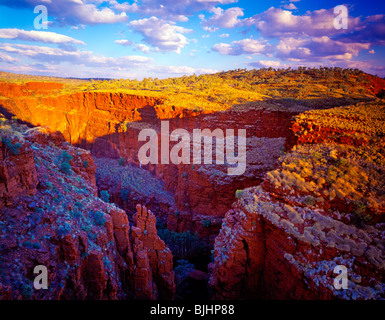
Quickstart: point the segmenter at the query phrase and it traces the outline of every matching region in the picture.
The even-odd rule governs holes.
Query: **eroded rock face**
[[[6,136],[4,135],[0,141],[0,210],[6,203],[12,203],[12,199],[22,194],[36,194],[37,176],[33,153],[30,144],[25,142],[23,138],[15,136]]]
[[[242,190],[233,209],[227,212],[220,232],[215,241],[215,255],[210,282],[215,298],[222,299],[257,298],[288,299],[383,299],[385,295],[385,254],[384,239],[385,235],[383,187],[382,178],[384,174],[383,157],[383,105],[378,101],[374,104],[367,104],[301,115],[297,119],[298,123],[294,123],[293,128],[298,134],[299,143],[281,159],[276,169],[267,173],[261,185]],[[334,279],[338,276],[334,272],[335,266],[345,266],[348,274],[348,289],[340,290],[334,286]],[[353,143],[359,138],[366,143]],[[366,115],[360,117],[360,107]]]
[[[228,171],[228,165],[220,165],[214,164],[210,165],[200,164],[164,164],[141,166],[164,180],[166,190],[174,194],[175,205],[168,207],[166,220],[168,229],[180,232],[188,230],[198,233],[200,237],[212,242],[220,227],[221,220],[228,209],[234,201],[236,190],[261,183],[264,172],[273,169],[277,158],[281,155],[286,145],[293,143],[294,137],[290,130],[290,121],[295,112],[273,112],[262,108],[252,111],[232,111],[209,115],[204,115],[192,118],[170,119],[170,132],[177,128],[183,128],[192,134],[194,129],[207,129],[211,130],[220,129],[226,134],[226,129],[234,127],[237,136],[237,129],[246,128],[247,132],[246,159],[247,163],[245,173],[238,176],[229,176]],[[130,158],[138,166],[137,151],[134,151],[134,156]],[[130,135],[130,139],[136,141],[135,133],[132,131],[123,135]],[[190,150],[193,150],[192,135]],[[162,216],[162,209],[156,213]],[[132,152],[136,149],[126,148]],[[170,143],[170,150],[174,144]],[[156,199],[150,203],[157,203]],[[124,152],[122,148],[122,143],[119,148]]]
[[[156,218],[153,213],[140,205],[137,205],[137,212],[133,217],[136,228],[134,231],[135,237],[142,241],[145,249],[146,249],[153,276],[154,281],[159,289],[160,298],[167,299],[173,299],[175,292],[175,288],[173,266],[173,257],[171,251],[159,237],[157,234],[156,225]]]
[[[290,127],[292,116],[299,112],[257,103],[244,106],[237,106],[230,110],[206,115],[178,108],[166,108],[161,100],[156,98],[119,93],[97,92],[82,92],[64,95],[63,94],[51,95],[46,93],[55,93],[62,86],[48,83],[29,83],[23,86],[3,83],[0,89],[4,97],[12,97],[2,101],[3,107],[19,118],[37,126],[41,125],[49,127],[51,131],[61,131],[66,141],[90,150],[94,156],[117,159],[124,158],[126,162],[139,165],[138,150],[143,143],[138,141],[139,132],[144,128],[153,128],[159,132],[161,119],[169,120],[170,124],[170,132],[177,128],[182,128],[192,133],[192,129],[220,129],[225,131],[231,127],[237,135],[237,129],[246,129],[248,140],[248,172],[240,177],[228,177],[225,167],[213,165],[155,165],[147,168],[165,181],[166,189],[175,194],[177,211],[186,211],[189,215],[223,216],[233,201],[235,191],[242,186],[250,186],[260,182],[262,173],[271,168],[281,149],[292,145],[295,139]],[[256,157],[252,154],[255,150],[260,151]],[[268,157],[263,156],[266,152],[270,152]]]
[[[243,190],[244,195],[235,208],[227,213],[220,232],[215,241],[215,260],[210,282],[214,292],[214,298],[224,299],[255,298],[259,297],[279,299],[330,299],[334,298],[351,299],[379,299],[385,295],[384,276],[385,261],[382,241],[385,232],[384,225],[368,226],[363,229],[347,224],[319,209],[303,207],[299,203],[290,205],[278,201],[260,187]],[[344,265],[348,269],[349,285],[347,290],[336,290],[333,285],[336,275],[332,272],[337,265]]]
[[[4,144],[2,148],[0,166],[4,181],[0,214],[0,266],[2,271],[0,275],[0,299],[98,299],[172,299],[175,291],[172,266],[172,254],[156,234],[155,217],[144,209],[147,214],[138,216],[137,225],[131,227],[125,211],[98,198],[95,182],[95,165],[89,151],[79,149],[67,143],[60,134],[50,134],[39,129],[30,130],[13,123],[8,131],[20,136],[17,157],[12,156],[4,158]],[[33,289],[34,268],[38,265],[46,266],[48,273],[48,290]]]
[[[32,96],[38,94],[48,94],[57,92],[63,88],[63,84],[57,83],[51,82],[53,83],[45,82],[28,82],[24,84],[9,83],[3,82],[0,85],[0,91],[2,96],[12,98],[23,96]]]
[[[141,119],[140,108],[154,107],[162,102],[158,99],[147,97],[117,93],[101,92],[81,92],[70,94],[65,94],[49,95],[55,92],[52,88],[57,89],[62,87],[62,84],[48,83],[41,84],[31,83],[21,86],[14,84],[1,83],[0,91],[4,97],[9,97],[9,99],[3,99],[1,103],[3,108],[20,119],[28,122],[35,126],[47,126],[53,131],[61,131],[68,142],[84,147],[88,147],[95,142],[96,138],[104,137],[117,132],[121,124],[125,121],[136,121]]]

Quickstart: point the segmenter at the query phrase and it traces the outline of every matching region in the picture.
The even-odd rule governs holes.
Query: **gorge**
[[[48,298],[61,299],[183,299],[183,291],[176,288],[189,278],[206,283],[209,297],[216,299],[360,299],[384,297],[385,240],[383,186],[381,176],[384,172],[384,102],[376,96],[385,85],[384,80],[373,77],[374,84],[366,94],[312,101],[268,97],[236,104],[221,110],[193,109],[167,105],[164,98],[152,94],[103,91],[63,92],[64,84],[54,82],[0,83],[2,123],[1,141],[0,205],[3,234],[19,235],[8,239],[1,238],[2,265],[13,265],[18,275],[17,281],[6,271],[0,279],[0,297],[4,299]],[[169,125],[169,132],[182,128],[192,136],[187,142],[190,150],[196,149],[192,133],[198,129],[245,132],[246,171],[241,175],[228,175],[241,144],[236,138],[233,154],[216,153],[220,139],[216,139],[212,148],[215,163],[143,163],[138,155],[144,142],[139,136],[143,129],[155,133],[158,143],[162,142],[162,124],[165,120]],[[37,262],[49,267],[53,289],[46,295],[28,288],[32,268]],[[335,265],[346,265],[349,270],[349,289],[342,292],[332,288]],[[179,143],[176,139],[169,144],[168,153]],[[188,269],[180,260],[196,264]],[[162,148],[159,143],[158,159],[162,158]]]

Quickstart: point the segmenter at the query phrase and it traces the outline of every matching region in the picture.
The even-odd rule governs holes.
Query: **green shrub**
[[[100,226],[104,226],[106,221],[104,217],[104,213],[99,211],[91,211],[91,214],[90,214],[94,221],[95,225]]]
[[[164,241],[173,253],[174,258],[186,258],[198,255],[205,249],[204,244],[201,242],[197,233],[192,234],[190,231],[182,232],[179,233],[174,231],[170,231],[167,229],[159,229],[158,232],[159,237]]]
[[[110,196],[107,190],[102,190],[100,193],[100,197],[104,202],[109,203],[110,199]]]
[[[322,158],[322,154],[318,152],[314,152],[313,154],[313,158],[317,160],[320,160]]]
[[[14,144],[12,142],[8,137],[2,137],[1,139],[2,141],[10,152],[13,154],[11,155],[17,156],[19,153],[19,149],[20,149],[22,145],[19,143],[18,142]]]
[[[181,259],[177,261],[177,265],[174,270],[175,274],[175,278],[176,282],[177,285],[181,284],[185,279],[187,279],[191,271],[192,272],[195,268],[195,266],[186,260],[182,259]]]
[[[339,158],[341,159],[337,159],[336,162],[336,166],[341,167],[348,167],[349,165],[349,164],[348,160],[344,158]]]
[[[87,236],[89,239],[94,241],[94,239],[95,241],[97,237],[96,236],[96,235],[90,232],[89,233],[88,231]]]
[[[66,174],[70,174],[71,172],[71,167],[70,163],[66,162],[62,162],[60,165],[60,168],[62,172]]]
[[[57,231],[59,237],[64,236],[70,233],[71,231],[71,227],[68,222],[63,223],[65,224],[59,226],[57,230]]]
[[[357,221],[358,220],[361,224],[362,222],[366,223],[370,223],[373,219],[370,215],[366,213],[367,209],[367,206],[365,202],[361,201],[356,201],[354,204],[353,214]]]
[[[60,157],[61,157],[62,161],[68,162],[72,160],[73,158],[67,151],[63,151]]]
[[[207,219],[203,221],[203,225],[206,229],[207,228],[211,226],[211,221],[208,219]]]
[[[311,206],[315,205],[316,201],[316,200],[313,196],[309,195],[305,197],[303,201],[307,206]]]
[[[241,190],[236,190],[236,191],[235,195],[237,199],[241,199],[243,195],[243,191]]]
[[[44,182],[47,187],[51,189],[53,188],[53,186],[51,182],[50,181],[46,181]]]
[[[63,151],[59,158],[60,164],[60,168],[63,173],[67,174],[71,174],[71,168],[70,161],[74,158],[70,155],[69,155],[67,151]]]
[[[32,297],[33,293],[33,289],[31,285],[26,283],[24,283],[21,285],[20,292],[21,294],[24,299],[30,299]]]

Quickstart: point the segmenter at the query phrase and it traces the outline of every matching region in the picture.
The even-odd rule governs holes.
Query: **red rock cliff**
[[[160,204],[151,208],[159,215],[169,215],[165,219],[169,229],[181,231],[190,230],[204,236],[215,234],[219,229],[221,219],[233,202],[235,190],[260,183],[263,173],[274,168],[275,161],[284,149],[294,144],[296,138],[290,129],[291,119],[298,111],[294,109],[284,108],[280,104],[257,103],[234,107],[230,110],[206,115],[201,115],[178,109],[165,109],[161,100],[149,97],[107,92],[83,92],[68,94],[46,95],[42,93],[56,89],[45,83],[35,97],[30,89],[15,85],[3,84],[2,91],[5,97],[13,96],[13,99],[3,99],[1,103],[3,107],[21,119],[36,125],[48,126],[52,131],[61,131],[68,142],[91,150],[95,157],[124,158],[126,162],[139,164],[137,155],[141,145],[138,141],[138,134],[143,127],[150,127],[159,131],[161,118],[170,121],[170,132],[177,128],[182,128],[192,133],[193,129],[234,129],[237,135],[237,129],[247,129],[247,171],[241,176],[228,176],[225,165],[154,165],[146,168],[165,181],[165,188],[175,195],[175,206],[170,209],[157,199],[151,202]],[[115,187],[108,190],[113,200],[120,202],[121,190]],[[98,183],[101,190],[108,186],[108,182],[103,179]],[[202,223],[210,219],[210,229],[205,228]]]
[[[262,185],[240,191],[233,209],[227,212],[219,234],[215,241],[215,256],[210,279],[214,298],[223,299],[256,298],[289,299],[382,299],[385,295],[384,277],[385,261],[385,250],[383,243],[385,229],[383,189],[382,177],[384,173],[383,158],[383,134],[384,108],[381,100],[373,103],[313,112],[298,116],[293,127],[299,135],[298,140],[307,144],[297,145],[281,159],[276,170],[266,173]],[[334,268],[339,265],[346,267],[348,275],[348,289],[340,290],[334,287]],[[366,143],[354,143],[358,138]]]
[[[98,198],[95,182],[95,167],[89,151],[79,149],[65,142],[61,134],[49,134],[41,129],[29,129],[14,122],[9,125],[6,121],[6,127],[2,126],[0,132],[2,139],[0,164],[1,180],[0,241],[1,265],[0,284],[0,299],[172,299],[175,291],[172,267],[172,255],[169,250],[157,236],[154,224],[155,217],[150,214],[137,216],[137,227],[131,227],[126,212]],[[33,289],[34,269],[37,265],[46,266],[48,273],[48,290]],[[17,157],[10,154],[7,148],[17,153]]]

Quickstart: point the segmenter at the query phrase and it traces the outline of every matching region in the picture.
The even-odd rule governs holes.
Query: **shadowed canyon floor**
[[[0,149],[0,251],[0,299],[187,299],[194,298],[239,299],[377,299],[385,297],[385,236],[384,163],[385,104],[380,91],[385,87],[384,80],[357,72],[351,74],[350,93],[343,94],[346,87],[336,88],[337,94],[326,96],[322,88],[325,75],[313,72],[291,75],[288,82],[280,81],[272,90],[280,90],[302,76],[313,85],[313,92],[296,99],[259,94],[262,99],[240,102],[230,95],[231,105],[217,103],[224,91],[212,92],[208,103],[213,109],[196,108],[174,105],[177,93],[168,100],[153,90],[108,90],[110,84],[93,84],[94,90],[68,89],[68,85],[57,82],[0,83],[1,100]],[[170,132],[181,127],[191,134],[194,129],[246,130],[246,172],[239,176],[227,175],[228,164],[141,164],[137,153],[143,143],[137,138],[143,128],[153,128],[161,142],[161,121],[169,121]],[[34,268],[37,264],[47,266],[50,286],[45,291],[33,290]],[[349,269],[349,288],[343,291],[333,288],[334,268],[342,264]]]

